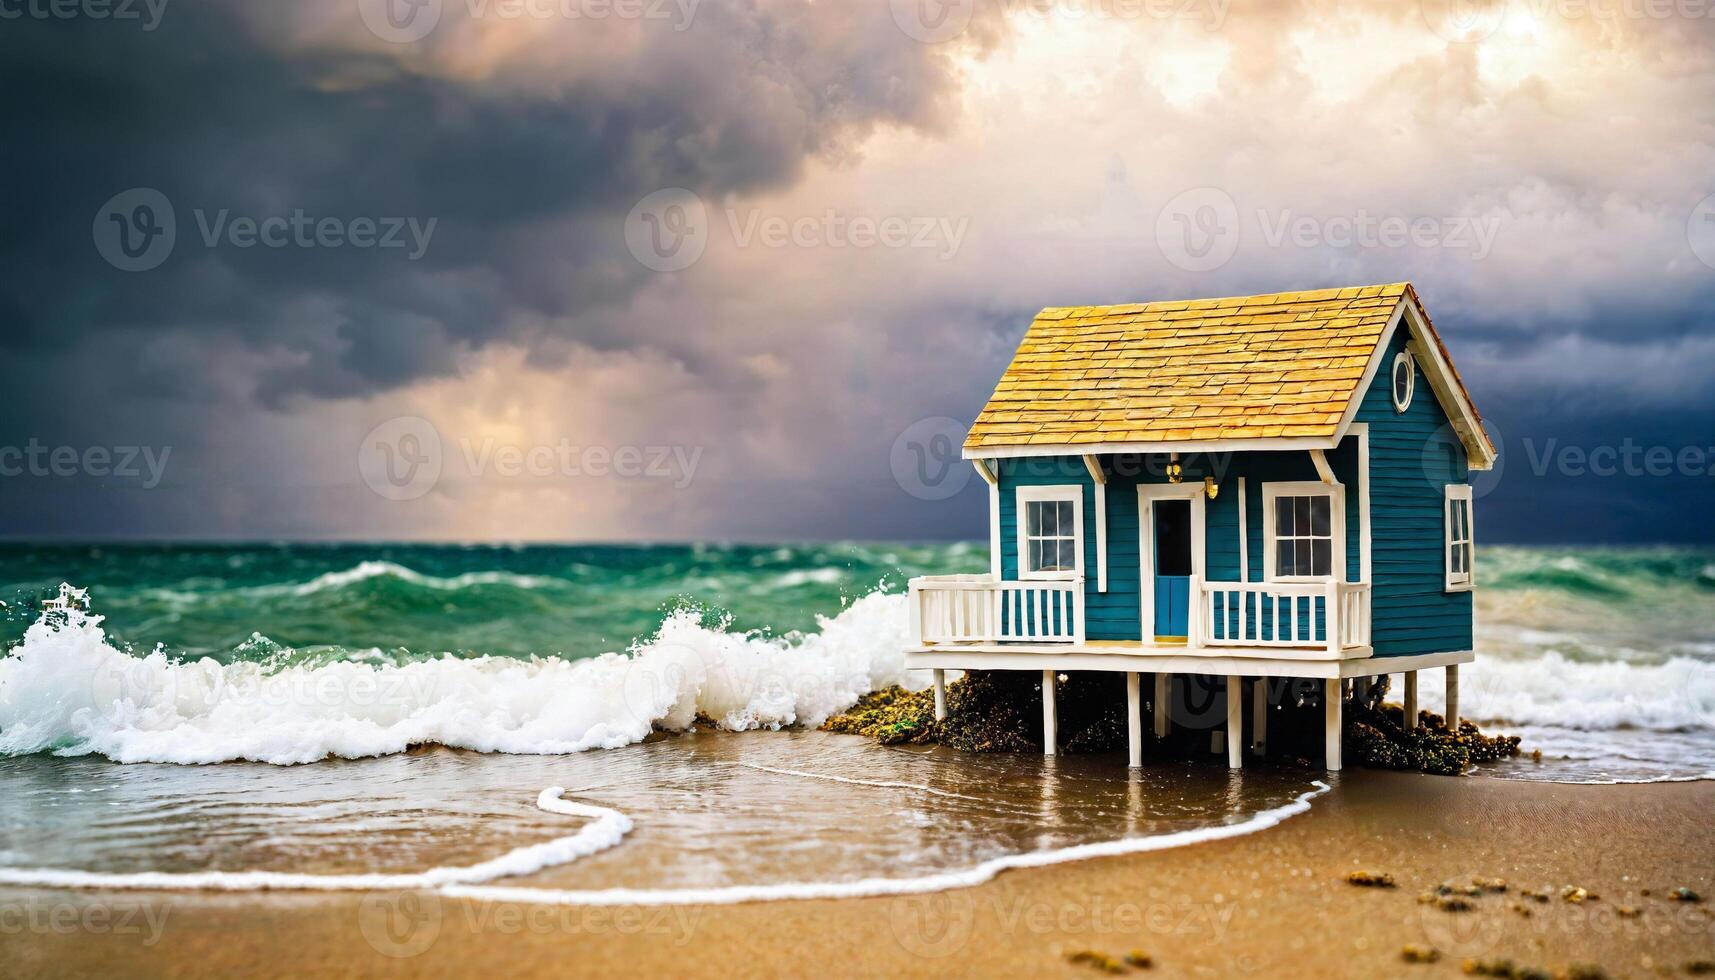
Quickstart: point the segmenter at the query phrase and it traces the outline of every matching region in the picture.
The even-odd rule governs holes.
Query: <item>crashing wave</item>
[[[875,688],[903,682],[920,689],[927,678],[906,678],[904,597],[875,593],[858,601],[808,635],[771,639],[708,627],[692,609],[671,613],[653,637],[628,651],[580,659],[447,656],[405,664],[342,662],[279,667],[254,662],[176,661],[160,648],[138,657],[110,644],[99,616],[75,611],[62,623],[36,622],[10,656],[0,660],[0,754],[98,754],[119,762],[210,763],[234,760],[298,765],[328,757],[361,758],[397,753],[419,743],[515,754],[560,754],[633,744],[657,729],[687,730],[701,714],[732,730],[817,724]]]

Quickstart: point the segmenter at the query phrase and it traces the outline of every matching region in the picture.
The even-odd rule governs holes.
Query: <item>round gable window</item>
[[[1394,359],[1392,373],[1392,399],[1396,412],[1404,413],[1411,403],[1415,385],[1415,369],[1414,360],[1408,352],[1401,351]]]

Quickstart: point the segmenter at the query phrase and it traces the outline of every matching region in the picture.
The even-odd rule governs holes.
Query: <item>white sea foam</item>
[[[1310,809],[1312,799],[1330,790],[1330,785],[1315,780],[1314,788],[1296,797],[1292,802],[1258,813],[1238,823],[1174,832],[1151,837],[1129,838],[1009,855],[985,861],[970,868],[906,878],[871,878],[846,882],[799,882],[763,885],[670,889],[624,888],[581,890],[546,889],[497,885],[452,885],[441,890],[450,897],[506,902],[564,905],[697,905],[923,894],[977,886],[1010,869],[1040,867],[1104,857],[1151,852],[1256,833]]]
[[[546,842],[514,849],[498,857],[475,865],[441,867],[419,873],[313,874],[265,871],[240,871],[103,873],[66,869],[0,868],[0,884],[72,888],[246,891],[285,890],[345,891],[354,890],[419,890],[480,883],[528,874],[568,863],[619,844],[633,826],[631,819],[615,810],[563,800],[564,789],[551,786],[540,793],[535,805],[551,813],[592,818],[578,833]]]
[[[98,888],[140,890],[223,891],[302,890],[321,891],[434,889],[449,897],[505,902],[581,906],[731,904],[769,901],[921,894],[976,886],[1009,869],[1039,867],[1103,857],[1151,852],[1256,833],[1310,809],[1312,799],[1330,790],[1329,784],[1314,780],[1313,787],[1289,803],[1256,814],[1240,822],[1140,838],[1128,838],[1003,856],[963,869],[904,878],[872,878],[843,882],[793,882],[763,885],[665,889],[631,888],[568,890],[485,884],[500,878],[524,875],[570,862],[616,845],[633,826],[629,818],[614,810],[563,800],[560,786],[542,790],[536,805],[552,812],[594,818],[575,835],[516,850],[474,866],[437,868],[423,873],[328,875],[252,871],[171,873],[157,872],[103,873],[64,869],[0,868],[0,884],[66,888]]]
[[[1584,731],[1643,729],[1665,732],[1715,729],[1715,664],[1679,656],[1657,664],[1574,660],[1552,651],[1533,658],[1482,656],[1461,670],[1461,714],[1476,721],[1510,725],[1534,725]],[[1441,671],[1422,672],[1423,697],[1429,705],[1439,704],[1443,695]]]
[[[811,584],[837,584],[842,581],[843,573],[839,568],[819,568],[815,569],[800,569],[783,573],[774,580],[773,585],[779,588],[791,588]]]
[[[307,596],[352,585],[370,579],[388,577],[427,588],[442,590],[455,590],[478,585],[506,585],[523,589],[536,589],[558,584],[557,579],[499,571],[468,572],[449,577],[438,577],[424,574],[392,562],[367,560],[347,569],[325,573],[303,583],[259,586],[246,590],[247,594],[258,596],[286,595]]]
[[[854,603],[813,633],[787,641],[706,628],[689,611],[668,617],[654,638],[626,653],[579,659],[442,658],[397,666],[345,662],[270,670],[256,663],[174,662],[160,650],[138,658],[109,644],[98,617],[75,614],[61,627],[37,621],[11,656],[0,660],[0,755],[50,751],[65,755],[97,753],[119,762],[211,763],[235,759],[290,765],[331,757],[360,758],[399,752],[414,744],[435,743],[487,752],[559,754],[638,743],[655,727],[683,730],[701,713],[732,730],[818,724],[871,690],[900,682],[921,689],[928,679],[906,676],[904,597],[874,594]]]

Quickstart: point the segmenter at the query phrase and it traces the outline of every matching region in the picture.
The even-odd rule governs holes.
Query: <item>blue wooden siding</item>
[[[1166,456],[1121,456],[1101,457],[1107,475],[1108,592],[1099,592],[1097,582],[1094,484],[1080,456],[1063,456],[1001,460],[1000,467],[1002,576],[1008,580],[1018,579],[1016,490],[1022,486],[1075,485],[1083,487],[1084,574],[1086,581],[1086,636],[1091,639],[1139,639],[1143,634],[1140,623],[1141,603],[1140,518],[1137,489],[1140,484],[1165,484]],[[1247,483],[1246,519],[1251,581],[1264,579],[1262,482],[1318,480],[1308,453],[1272,453],[1262,452],[1182,456],[1185,483],[1201,483],[1204,476],[1217,476],[1221,491],[1214,501],[1205,501],[1205,577],[1210,580],[1238,581],[1240,577],[1237,479],[1244,476]],[[1338,480],[1347,486],[1347,579],[1359,581],[1359,508],[1356,439],[1349,439],[1328,457]]]
[[[1443,492],[1445,484],[1467,481],[1465,455],[1420,369],[1412,405],[1404,415],[1393,411],[1389,390],[1392,359],[1408,335],[1402,327],[1364,398],[1356,420],[1369,423],[1372,511],[1373,645],[1378,656],[1471,649],[1471,594],[1444,592]],[[1093,482],[1079,456],[1006,459],[999,464],[1002,573],[1007,580],[1018,578],[1016,489],[1021,486],[1076,485],[1083,487],[1084,572],[1086,581],[1086,635],[1091,639],[1140,639],[1140,520],[1137,485],[1165,483],[1165,456],[1102,456],[1107,474],[1108,591],[1097,590],[1095,493]],[[1250,581],[1263,581],[1265,565],[1263,483],[1319,480],[1308,452],[1258,452],[1183,456],[1185,483],[1200,483],[1206,474],[1219,478],[1219,497],[1205,503],[1205,576],[1210,580],[1240,580],[1237,479],[1246,478],[1246,534]],[[1361,526],[1363,513],[1356,437],[1349,437],[1327,456],[1338,481],[1345,486],[1346,580],[1361,581]]]
[[[1445,592],[1444,486],[1468,481],[1467,456],[1419,365],[1412,402],[1404,414],[1394,411],[1390,390],[1393,359],[1410,337],[1403,324],[1396,333],[1360,406],[1356,421],[1369,423],[1372,491],[1373,643],[1378,656],[1469,650],[1473,648],[1471,592]],[[1472,522],[1480,529],[1480,515]]]

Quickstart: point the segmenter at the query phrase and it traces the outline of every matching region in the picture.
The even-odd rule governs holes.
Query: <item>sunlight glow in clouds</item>
[[[1488,415],[1507,414],[1508,402],[1563,407],[1569,419],[1648,406],[1668,419],[1715,406],[1706,363],[1715,274],[1688,246],[1690,212],[1715,188],[1715,47],[1708,18],[1574,15],[1568,3],[1512,0],[1493,29],[1468,42],[1436,30],[1425,3],[1243,2],[1192,4],[1183,16],[1102,17],[1100,4],[983,4],[958,40],[927,46],[902,33],[885,4],[702,0],[689,23],[485,17],[452,0],[435,32],[418,44],[391,43],[366,30],[349,0],[311,0],[288,7],[214,3],[257,45],[211,63],[202,53],[157,67],[175,43],[214,52],[182,21],[137,51],[71,50],[41,73],[150,59],[147,76],[117,80],[112,99],[137,98],[145,161],[85,174],[97,151],[40,168],[68,184],[44,193],[37,244],[73,227],[71,244],[9,252],[26,290],[4,293],[34,338],[46,323],[91,325],[10,359],[7,378],[23,420],[58,417],[50,407],[73,398],[87,433],[26,430],[49,441],[174,444],[186,490],[129,501],[116,518],[163,533],[527,538],[868,536],[944,530],[947,511],[927,512],[893,486],[885,457],[893,438],[918,418],[973,415],[1035,308],[1409,279],[1417,283]],[[60,276],[53,255],[88,256],[89,202],[151,180],[188,206],[433,215],[441,220],[424,262],[356,264],[343,255],[180,254],[154,274],[117,280],[103,267]],[[678,445],[706,450],[689,491],[614,482],[449,483],[407,506],[373,497],[352,470],[360,436],[393,415],[427,416],[456,440]],[[652,272],[628,254],[622,222],[639,199],[670,186],[694,190],[709,215],[704,254],[682,272]],[[1202,273],[1175,267],[1157,241],[1157,219],[1176,195],[1205,187],[1229,199],[1238,221],[1232,259]],[[817,243],[779,248],[734,232],[752,220],[825,224],[896,220],[959,230],[932,249]],[[1362,218],[1493,227],[1493,243],[1354,247],[1335,232]],[[254,92],[240,105],[180,106],[223,90]],[[1268,232],[1308,221],[1309,245]]]

